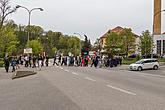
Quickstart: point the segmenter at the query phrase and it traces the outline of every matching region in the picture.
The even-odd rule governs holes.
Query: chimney
[[[154,15],[153,16],[154,22],[153,26],[154,24],[153,30],[153,34],[156,35],[160,35],[161,33],[161,0],[154,0]]]

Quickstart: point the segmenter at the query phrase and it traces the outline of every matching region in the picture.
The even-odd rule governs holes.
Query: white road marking
[[[64,71],[69,72],[69,70],[66,70]]]
[[[144,73],[139,72],[139,74],[144,75],[142,76],[147,76],[156,77],[160,77],[165,78],[165,76],[156,74]]]
[[[132,95],[136,95],[136,94],[123,89],[119,88],[109,85],[107,85],[107,87],[117,90],[124,93]]]
[[[72,74],[76,75],[80,75],[78,73],[72,72]]]
[[[97,81],[93,79],[88,77],[85,77],[85,79],[95,82],[93,81]]]

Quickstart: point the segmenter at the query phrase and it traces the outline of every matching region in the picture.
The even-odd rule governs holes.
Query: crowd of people
[[[100,67],[116,67],[117,65],[121,65],[122,61],[122,57],[117,57],[111,58],[101,56],[103,57],[101,57],[96,55],[92,56],[87,55],[85,56],[73,56],[75,55],[68,56],[64,56],[60,54],[60,55],[55,54],[54,57],[53,65],[61,66],[65,66],[86,67],[92,67],[94,66],[95,68]],[[4,61],[6,72],[10,71],[9,70],[10,65],[12,68],[12,72],[16,71],[15,70],[20,68],[20,65],[24,65],[27,69],[29,67],[34,68],[38,67],[40,71],[43,66],[49,67],[49,57],[48,55],[44,55],[38,54],[40,55],[22,55],[14,57],[5,56]]]
[[[87,55],[82,57],[83,56],[61,56],[63,55],[56,56],[55,54],[54,58],[54,62],[53,65],[61,66],[65,65],[66,66],[74,66],[89,67],[87,66],[93,67],[93,66],[97,68],[98,66],[101,67],[99,66],[110,67],[115,67],[122,64],[122,57],[116,56],[112,58],[106,57],[101,56],[101,57],[96,55],[92,56]]]
[[[4,59],[4,63],[6,72],[10,71],[9,70],[10,65],[12,68],[12,72],[16,71],[15,70],[20,68],[20,65],[24,65],[26,67],[30,67],[34,68],[39,67],[39,70],[41,70],[41,67],[45,65],[46,66],[48,66],[49,58],[47,55],[45,56],[39,54],[38,56],[34,55],[26,55],[14,56],[10,57],[7,55]]]

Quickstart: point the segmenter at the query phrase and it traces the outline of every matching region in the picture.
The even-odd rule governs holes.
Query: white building
[[[161,56],[161,55],[165,55],[165,34],[160,34],[162,35],[154,35],[153,39],[154,43],[154,51],[153,49],[155,55],[156,54],[157,54]]]

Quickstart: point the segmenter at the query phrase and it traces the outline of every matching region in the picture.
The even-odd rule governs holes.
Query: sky
[[[43,13],[37,10],[33,11],[31,17],[31,24],[40,26],[46,31],[50,30],[64,33],[65,34],[72,35],[75,33],[79,33],[82,38],[84,34],[88,36],[93,44],[95,42],[97,38],[99,38],[110,29],[112,29],[118,26],[129,28],[132,28],[132,31],[136,34],[141,35],[142,31],[149,30],[152,32],[153,19],[152,15],[153,15],[153,5],[154,0],[10,0],[11,4],[13,7],[17,5],[21,5],[26,7],[29,9],[35,8],[36,7],[40,7],[44,9]],[[28,13],[23,9],[19,8],[16,13],[13,14],[9,16],[9,17],[15,21],[15,23],[23,25],[27,25],[28,21]],[[165,19],[165,13],[162,13],[162,32],[165,32],[165,22],[163,22],[163,19]],[[165,9],[165,1],[162,0],[162,9]]]

